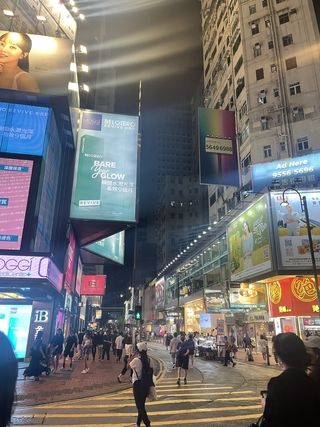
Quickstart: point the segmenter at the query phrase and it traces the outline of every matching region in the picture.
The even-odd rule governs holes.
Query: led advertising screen
[[[111,236],[88,245],[83,248],[97,255],[123,265],[124,263],[125,234],[124,230]]]
[[[270,243],[268,209],[265,197],[263,197],[240,215],[228,225],[227,229],[228,247],[231,271],[231,281],[246,280],[252,277],[258,276],[264,273],[271,271],[272,267],[272,259]]]
[[[106,284],[106,276],[104,275],[82,275],[81,291],[81,295],[88,295],[103,296],[105,292]]]
[[[165,303],[165,278],[163,277],[156,282],[155,287],[155,307],[156,309],[163,308]]]
[[[238,163],[235,124],[235,117],[234,112],[229,111],[199,108],[198,113],[199,139],[200,169],[200,184],[214,184],[235,186],[239,186]]]
[[[273,185],[274,182],[278,182],[283,188],[295,185],[297,179],[300,179],[308,185],[318,183],[318,178],[320,174],[320,152],[294,158],[253,165],[251,166],[252,170],[252,187],[254,192],[259,192],[263,189]]]
[[[261,283],[231,283],[229,289],[229,296],[230,308],[236,309],[255,308],[263,308],[267,305],[266,291],[265,284]]]
[[[278,265],[279,269],[293,269],[298,270],[312,268],[310,249],[307,225],[305,214],[302,210],[299,195],[293,191],[287,191],[284,199],[288,202],[288,206],[281,206],[283,199],[283,192],[273,192],[270,194],[272,206],[273,221],[274,225]],[[314,253],[318,266],[320,262],[320,191],[314,190],[308,191],[301,191],[301,197],[306,196],[307,203],[309,214]]]
[[[45,107],[0,102],[0,151],[5,153],[22,154],[40,156],[43,154],[46,130],[50,109]]]
[[[80,120],[80,129],[78,135],[77,151],[73,193],[71,207],[71,218],[76,219],[132,222],[136,221],[137,162],[138,118],[134,117],[83,111]]]
[[[33,166],[33,162],[28,160],[12,159],[0,158],[0,250],[20,250],[23,232],[29,192]]]
[[[72,41],[64,38],[57,38],[38,35],[5,31],[0,31],[0,56],[2,67],[2,71],[0,75],[0,88],[37,93],[45,93],[55,95],[66,95],[68,92],[68,84],[71,76],[70,67],[72,56]],[[16,54],[17,51],[22,53],[19,55]]]
[[[26,351],[31,317],[32,309],[32,305],[0,305],[0,330],[6,335],[7,335],[13,347],[15,354],[17,358],[24,358],[26,355]]]

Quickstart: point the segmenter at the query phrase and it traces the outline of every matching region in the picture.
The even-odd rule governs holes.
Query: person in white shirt
[[[116,354],[116,362],[120,362],[122,356],[123,348],[123,342],[124,336],[123,338],[121,331],[118,336],[117,336],[115,340]]]
[[[172,359],[173,368],[175,368],[176,362],[177,347],[180,341],[180,340],[178,337],[177,331],[176,333],[175,331],[174,336],[170,342],[170,352]]]
[[[137,344],[138,355],[130,362],[130,367],[132,370],[133,393],[138,413],[137,420],[135,427],[140,427],[142,420],[146,427],[150,427],[151,424],[146,411],[145,404],[147,396],[149,390],[145,388],[142,384],[141,380],[142,376],[142,372],[148,370],[150,366],[150,362],[147,353],[147,343],[141,342]]]

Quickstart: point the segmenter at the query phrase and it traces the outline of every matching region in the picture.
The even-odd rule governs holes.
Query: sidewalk
[[[243,348],[239,348],[237,353],[236,354],[235,360],[238,362],[243,362],[248,364],[249,365],[261,365],[267,367],[268,367],[267,363],[264,361],[261,353],[253,351],[252,353],[254,361],[252,362],[248,362],[246,356],[245,350]],[[275,361],[273,355],[269,355],[269,360],[270,366],[274,368],[278,366]]]
[[[73,371],[65,370],[61,370],[48,376],[42,375],[39,382],[36,382],[31,378],[24,380],[23,375],[24,370],[27,364],[23,363],[19,363],[19,369],[17,385],[17,402],[21,405],[31,405],[49,403],[87,397],[113,392],[125,389],[131,386],[128,370],[121,384],[118,382],[117,377],[123,367],[123,363],[116,363],[114,355],[110,355],[110,360],[98,361],[93,362],[91,359],[88,363],[90,371],[86,374],[80,374],[84,367],[84,360],[75,360],[73,363]],[[157,374],[159,371],[159,364],[153,362]],[[62,359],[59,364],[62,366]],[[66,366],[69,366],[67,362]]]

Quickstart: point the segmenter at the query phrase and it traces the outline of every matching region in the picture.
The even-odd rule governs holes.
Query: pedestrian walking
[[[250,339],[249,335],[244,335],[243,342],[244,347],[246,356],[246,360],[252,362],[250,361],[254,361],[253,357],[252,352],[253,347],[251,337]]]
[[[170,343],[173,337],[170,333],[167,333],[165,336],[165,342],[166,350],[168,350],[170,346]]]
[[[226,336],[224,337],[225,353],[224,362],[224,366],[228,366],[230,362],[234,368],[236,364],[232,358],[234,344],[228,341],[228,337]]]
[[[126,335],[124,339],[125,344],[124,347],[124,356],[123,360],[124,364],[123,368],[121,372],[118,376],[117,378],[119,383],[121,383],[122,377],[125,375],[129,368],[129,363],[131,362],[133,354],[133,350],[132,339],[130,335]],[[132,378],[132,371],[130,377]]]
[[[318,336],[309,336],[305,343],[309,357],[310,357],[308,366],[307,370],[307,374],[316,382],[318,389],[319,393],[320,391],[320,337]]]
[[[187,384],[187,376],[189,364],[189,344],[186,340],[185,338],[185,334],[182,333],[180,336],[180,343],[178,343],[177,350],[176,366],[178,367],[177,378],[177,385],[179,385],[180,387],[181,381],[180,377],[181,375],[181,371],[183,368],[184,372],[184,384]]]
[[[100,330],[97,332],[96,339],[98,355],[98,360],[100,361],[102,360],[103,344],[103,332],[104,331]]]
[[[0,403],[0,427],[5,427],[9,426],[11,422],[11,418],[15,396],[16,383],[18,374],[18,363],[13,350],[10,342],[6,335],[0,331]]]
[[[267,363],[267,358],[268,346],[268,342],[266,337],[265,334],[261,334],[258,343],[259,348],[263,358],[264,362]]]
[[[178,336],[177,332],[175,332],[173,337],[171,341],[170,342],[170,348],[169,348],[172,360],[173,369],[174,368],[176,367],[176,363],[177,347],[180,341],[180,340],[178,337]]]
[[[107,360],[110,360],[110,351],[112,343],[112,336],[109,331],[109,333],[108,333],[105,331],[103,335],[103,350],[101,360],[104,360],[105,355],[107,355]]]
[[[138,412],[137,419],[135,427],[140,427],[142,420],[146,427],[152,426],[148,417],[145,406],[146,399],[149,391],[149,387],[145,385],[143,379],[143,375],[149,371],[150,367],[150,361],[147,354],[147,344],[142,342],[137,344],[138,356],[133,358],[133,359],[130,363],[130,367],[132,370],[133,393],[137,410]]]
[[[97,350],[99,338],[98,339],[98,334],[95,330],[92,334],[91,339],[92,337],[92,348],[91,346],[92,357],[93,361],[95,361]]]
[[[37,334],[35,341],[34,341],[30,350],[31,359],[29,365],[25,370],[23,374],[24,378],[29,377],[34,377],[35,382],[40,380],[40,376],[42,372],[43,366],[42,368],[41,362],[46,360],[46,351],[45,346],[43,343],[43,332],[39,331]]]
[[[69,370],[72,370],[72,366],[73,362],[74,352],[77,347],[78,343],[78,339],[76,334],[75,332],[71,332],[69,336],[67,337],[65,346],[63,354],[63,364],[62,369],[65,369],[66,361],[67,358],[69,358]]]
[[[263,427],[273,427],[288,426],[292,427],[313,426],[317,424],[316,420],[319,416],[320,397],[315,382],[305,373],[308,362],[308,356],[303,342],[298,336],[293,333],[281,333],[276,336],[274,343],[275,351],[280,363],[283,368],[283,372],[278,376],[271,379],[268,384],[262,424]]]
[[[89,357],[92,350],[92,338],[90,333],[88,332],[87,331],[83,338],[82,349],[83,347],[82,351],[84,359],[84,367],[83,371],[80,372],[83,374],[84,374],[88,373],[89,369],[88,364]]]
[[[195,348],[195,344],[194,337],[192,333],[189,333],[187,342],[189,351],[189,360],[190,368],[193,368],[194,360]]]
[[[116,362],[119,363],[121,359],[123,351],[123,342],[124,336],[123,338],[121,331],[118,336],[117,336],[115,340],[116,356]]]
[[[83,358],[82,349],[83,349],[82,344],[84,336],[86,331],[84,327],[78,334],[77,336],[78,342],[78,354],[79,352],[78,360],[81,360]]]
[[[51,372],[57,372],[58,370],[59,365],[59,361],[63,351],[63,346],[64,338],[63,333],[61,328],[58,328],[50,343],[50,345],[52,353],[53,371]]]

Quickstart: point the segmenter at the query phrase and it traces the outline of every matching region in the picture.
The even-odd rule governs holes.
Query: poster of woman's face
[[[72,41],[65,39],[49,37],[45,36],[5,31],[0,31],[0,89],[9,89],[21,91],[59,95],[66,95],[68,92],[68,85],[71,75],[70,68],[70,64],[72,60]]]

